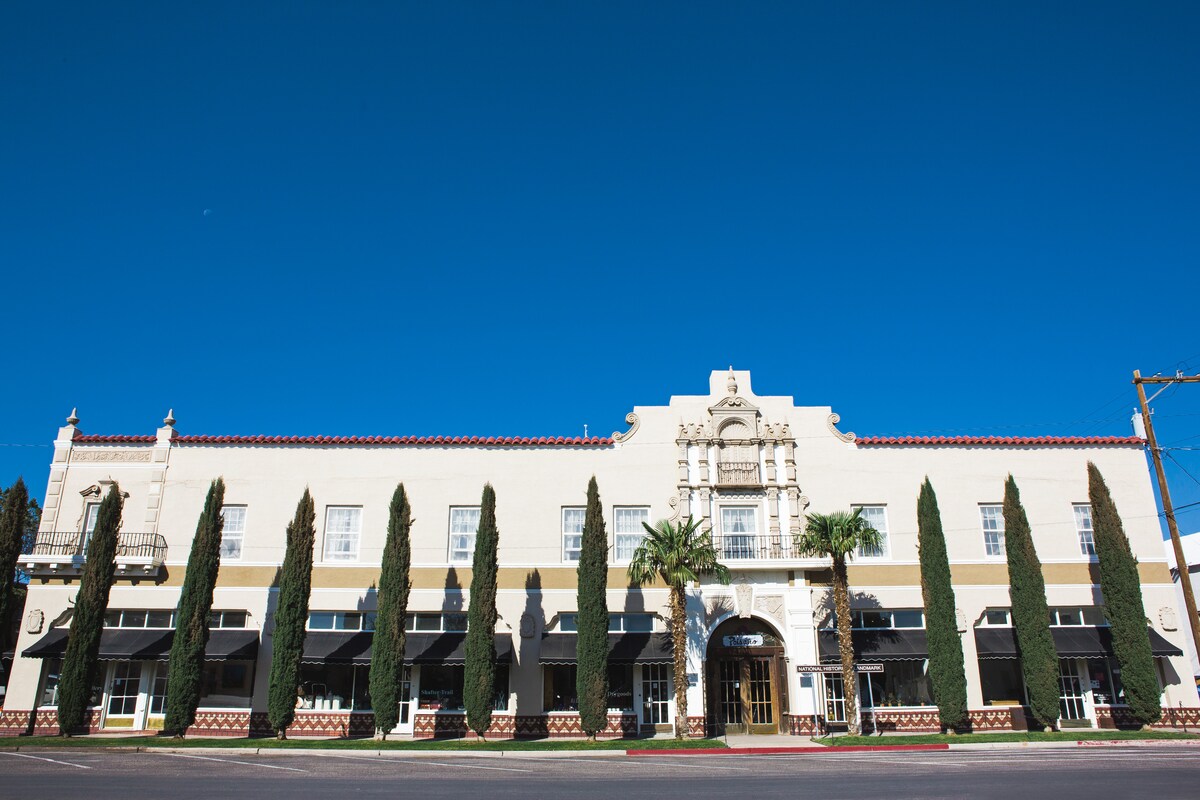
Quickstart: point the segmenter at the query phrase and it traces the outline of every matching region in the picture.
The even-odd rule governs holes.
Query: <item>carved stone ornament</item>
[[[680,498],[677,496],[671,496],[667,502],[672,511],[668,518],[668,521],[673,522],[679,519],[681,511],[680,504]]]
[[[152,453],[150,449],[127,450],[87,450],[77,449],[72,453],[71,462],[150,462]]]
[[[737,608],[737,613],[740,618],[747,618],[751,617],[752,604],[753,598],[753,586],[747,583],[742,582],[735,585],[735,597]]]
[[[840,421],[840,416],[836,413],[831,413],[827,419],[827,425],[830,431],[840,440],[847,443],[853,443],[856,439],[856,435],[852,432],[843,433],[838,430],[836,426]]]
[[[40,633],[43,629],[45,618],[44,612],[40,609],[34,609],[27,615],[25,628],[28,633],[33,634]]]
[[[1159,611],[1159,616],[1160,622],[1164,630],[1169,631],[1174,631],[1178,629],[1178,618],[1175,610],[1171,607],[1161,607]]]
[[[960,608],[956,608],[956,625],[958,633],[965,633],[968,629],[967,619],[962,609]]]
[[[755,599],[755,609],[769,616],[782,623],[783,619],[783,610],[784,600],[782,595],[764,595]]]
[[[627,441],[636,433],[640,425],[640,419],[636,413],[631,412],[626,415],[625,422],[631,426],[628,431],[622,433],[618,431],[614,432],[611,437],[615,442],[620,443]]]
[[[533,638],[536,633],[536,623],[535,619],[531,613],[526,612],[521,615],[519,626],[520,638],[527,639]]]

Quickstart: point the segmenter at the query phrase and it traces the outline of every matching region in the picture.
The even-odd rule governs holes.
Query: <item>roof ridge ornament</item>
[[[168,427],[172,427],[176,424],[176,420],[173,414],[173,408],[168,410],[168,414],[163,420],[163,424]]]
[[[733,370],[732,366],[730,364],[727,382],[727,390],[730,395],[736,395],[738,391],[738,385]]]
[[[67,424],[73,426],[78,424],[80,420],[77,415],[77,407],[72,409],[72,411],[66,419]]]

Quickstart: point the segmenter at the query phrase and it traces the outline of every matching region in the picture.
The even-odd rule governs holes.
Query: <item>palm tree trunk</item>
[[[839,647],[848,730],[851,735],[860,735],[861,729],[856,699],[857,687],[854,666],[854,655],[851,629],[852,625],[849,600],[847,568],[844,557],[833,558],[833,587]]]
[[[671,587],[670,604],[673,650],[673,658],[676,710],[675,731],[677,739],[682,739],[686,734],[688,725],[687,708],[687,664],[686,599],[683,585]]]

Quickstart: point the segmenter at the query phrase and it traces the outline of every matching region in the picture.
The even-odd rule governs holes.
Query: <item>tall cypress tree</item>
[[[29,517],[29,506],[28,493],[22,478],[18,478],[16,482],[3,493],[3,507],[0,511],[0,653],[8,648],[12,616],[16,607],[15,582],[17,559],[21,552],[26,527]]]
[[[965,671],[962,644],[958,630],[955,600],[947,551],[936,495],[927,476],[918,497],[918,546],[929,653],[929,672],[934,700],[938,707],[940,723],[950,733],[968,721]]]
[[[577,575],[577,693],[582,730],[592,739],[607,727],[608,687],[608,636],[609,618],[607,604],[607,536],[597,482],[593,475],[588,485],[587,500]]]
[[[189,726],[193,724],[200,699],[205,650],[209,639],[209,626],[215,585],[220,563],[220,550],[223,526],[222,510],[225,485],[220,477],[211,484],[196,528],[175,620],[175,631],[169,658],[168,681],[164,726],[164,733],[182,738]]]
[[[469,598],[468,621],[465,648],[464,700],[468,727],[482,738],[489,727],[494,706],[495,655],[494,638],[497,614],[496,607],[498,534],[495,511],[495,493],[489,482],[483,490],[479,525],[476,536]]]
[[[307,486],[295,512],[294,520],[288,524],[285,556],[279,579],[278,598],[272,642],[272,660],[269,684],[268,713],[269,723],[279,739],[285,739],[287,729],[294,717],[300,673],[300,664],[305,637],[308,613],[315,534],[315,504]]]
[[[1049,614],[1041,565],[1033,543],[1031,529],[1014,479],[1010,473],[1006,481],[1003,508],[1012,615],[1023,674],[1028,691],[1031,711],[1035,720],[1046,729],[1052,728],[1059,716],[1058,657],[1049,626]]]
[[[1087,467],[1095,549],[1099,563],[1100,583],[1113,641],[1113,648],[1121,669],[1121,678],[1131,716],[1144,726],[1160,720],[1161,714],[1161,699],[1147,627],[1137,560],[1132,553],[1122,522],[1102,475],[1094,463],[1088,462]]]
[[[398,724],[400,695],[404,672],[405,626],[410,588],[411,544],[410,540],[411,510],[403,483],[397,486],[390,504],[388,526],[378,590],[378,603],[369,678],[371,698],[375,716],[376,738],[382,740]]]
[[[90,680],[97,662],[104,619],[115,571],[115,556],[122,516],[123,499],[118,485],[114,482],[99,507],[95,528],[88,544],[60,677],[58,715],[60,735],[69,735],[87,724],[86,711],[91,692]]]

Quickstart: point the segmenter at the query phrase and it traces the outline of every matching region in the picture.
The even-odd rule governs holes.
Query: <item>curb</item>
[[[773,747],[711,748],[680,750],[629,750],[624,753],[630,756],[648,756],[663,755],[680,756],[703,755],[736,755],[801,754],[853,752],[935,751],[947,750],[951,746],[946,744],[912,744],[908,745],[858,745],[838,747],[825,746],[807,747]]]

